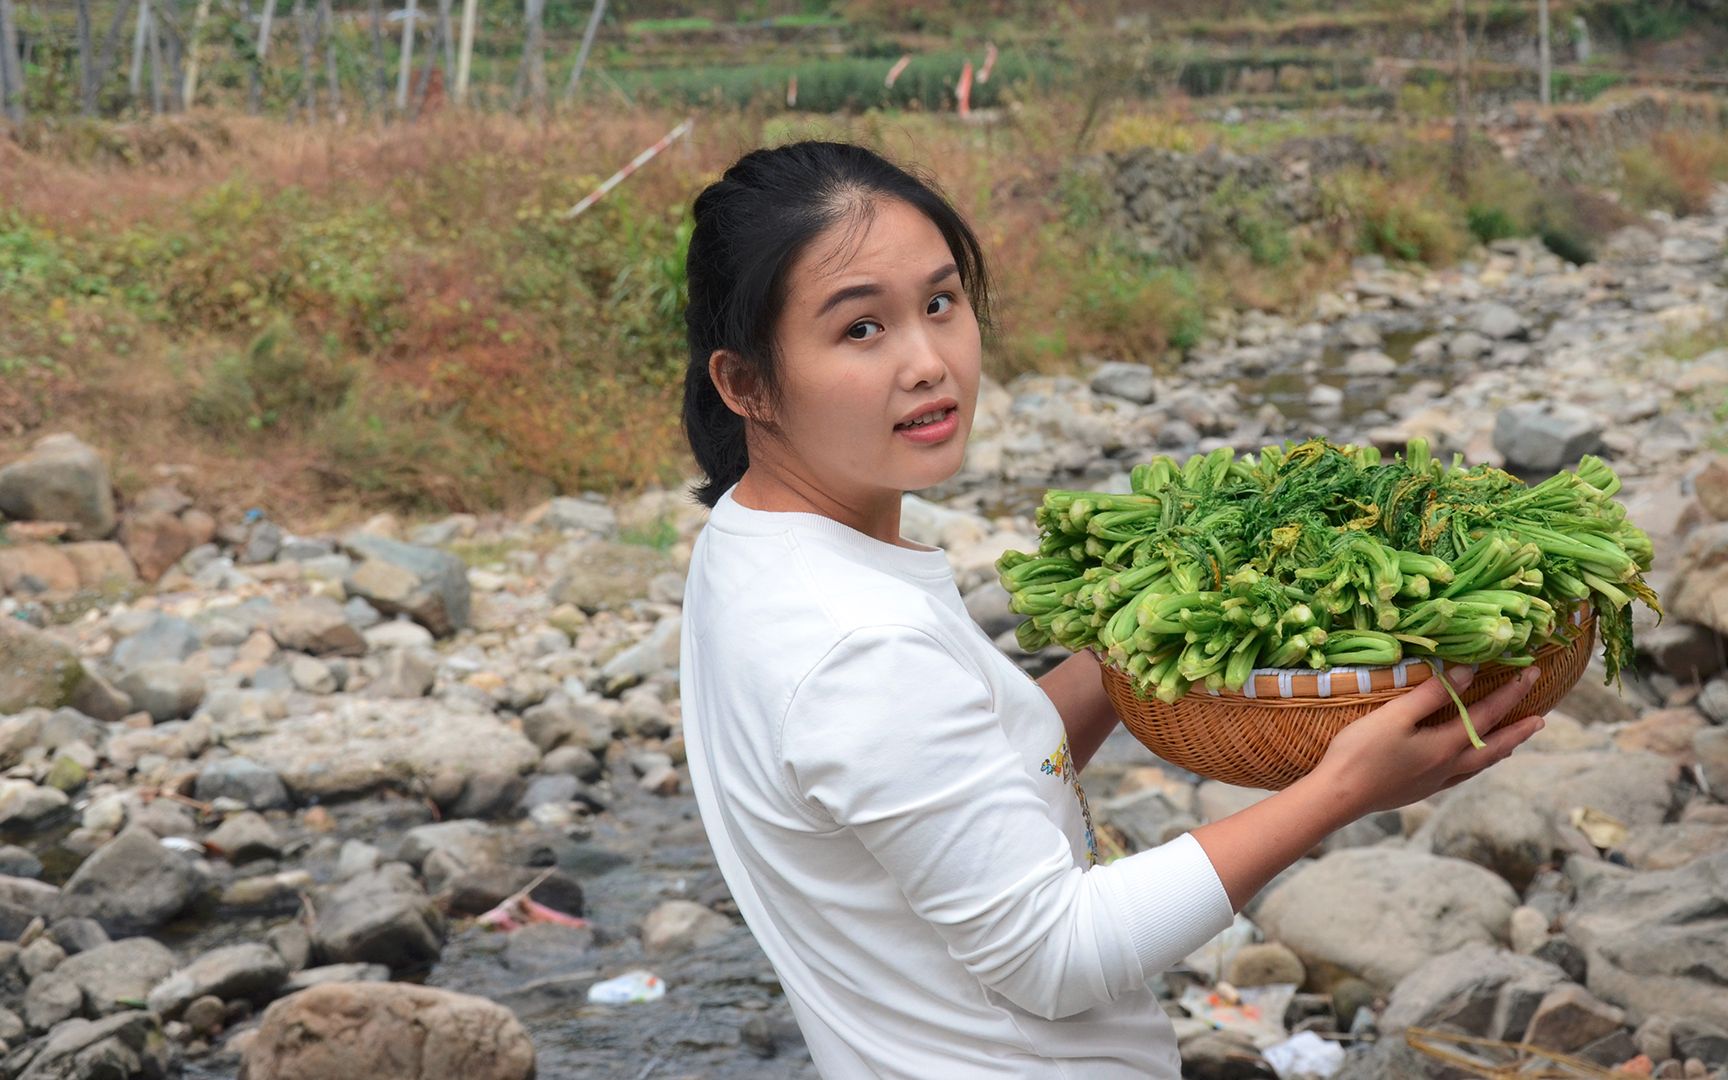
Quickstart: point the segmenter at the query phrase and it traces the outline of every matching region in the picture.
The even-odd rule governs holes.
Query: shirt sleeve
[[[1055,1020],[1143,989],[1148,977],[1171,966],[1229,926],[1235,913],[1208,855],[1191,835],[1088,871],[1081,867],[994,710],[987,684],[934,638],[913,626],[876,626],[851,631],[801,680],[783,720],[781,749],[793,795],[809,809],[850,830],[897,883],[913,910],[943,937],[952,956],[983,983],[1032,1013]]]

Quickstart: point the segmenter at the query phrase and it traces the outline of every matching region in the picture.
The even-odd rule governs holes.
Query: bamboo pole
[[[525,32],[523,65],[526,81],[526,96],[532,110],[538,115],[544,115],[547,93],[544,58],[544,0],[525,0]]]
[[[472,50],[477,18],[477,0],[464,0],[461,28],[461,37],[458,55],[454,101],[459,106],[465,104],[471,69]]]
[[[416,0],[408,0],[405,15],[399,63],[397,97],[396,105],[399,112],[406,112],[408,105],[408,96],[412,67],[412,58],[417,7]]]
[[[591,15],[585,30],[577,58],[573,66],[563,94],[563,100],[568,101],[574,97],[594,39],[604,12],[606,0],[595,0]]]
[[[135,107],[139,104],[142,93],[142,74],[146,44],[146,36],[149,31],[151,22],[150,0],[140,0],[134,36],[132,59],[129,77],[129,91]]]
[[[456,29],[452,14],[452,0],[438,0],[438,15],[436,31],[440,39],[444,75],[447,85],[454,77],[456,66]]]
[[[326,86],[330,116],[333,121],[340,122],[342,111],[340,80],[336,54],[336,33],[330,0],[319,0],[318,21],[325,49],[326,69]]]

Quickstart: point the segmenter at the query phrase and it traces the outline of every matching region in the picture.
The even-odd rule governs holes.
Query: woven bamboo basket
[[[1124,725],[1145,746],[1164,760],[1199,775],[1244,787],[1282,789],[1312,770],[1321,760],[1332,738],[1351,722],[1436,675],[1422,659],[1407,659],[1398,665],[1382,667],[1339,667],[1323,673],[1307,669],[1258,669],[1241,692],[1209,692],[1198,686],[1172,704],[1140,697],[1127,675],[1108,664],[1101,665],[1104,687]],[[1595,633],[1594,614],[1586,607],[1577,612],[1571,638],[1539,649],[1533,658],[1541,676],[1518,707],[1520,715],[1542,714],[1553,708],[1580,679],[1591,656]],[[1513,678],[1521,668],[1486,663],[1458,696],[1471,705]],[[1422,720],[1423,725],[1461,722],[1451,702]]]

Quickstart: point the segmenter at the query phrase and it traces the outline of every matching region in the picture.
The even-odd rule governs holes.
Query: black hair
[[[788,292],[787,269],[818,235],[843,220],[868,221],[877,199],[898,199],[924,214],[941,232],[953,256],[964,289],[982,331],[990,331],[989,285],[982,249],[972,229],[929,178],[918,176],[865,147],[837,142],[803,141],[747,153],[697,196],[686,264],[689,297],[685,315],[690,358],[686,376],[682,416],[685,435],[706,480],[694,491],[698,501],[710,508],[743,474],[748,464],[744,418],[729,409],[710,376],[709,359],[716,349],[730,350],[742,360],[757,390],[768,401],[777,400],[780,384],[775,329]]]

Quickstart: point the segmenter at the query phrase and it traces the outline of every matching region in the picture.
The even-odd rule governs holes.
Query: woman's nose
[[[947,373],[947,364],[934,338],[928,334],[917,335],[908,345],[909,351],[903,362],[904,377],[912,388],[923,385],[933,385],[941,382]]]

